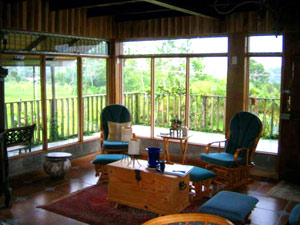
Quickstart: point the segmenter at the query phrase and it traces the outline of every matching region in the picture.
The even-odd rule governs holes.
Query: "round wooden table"
[[[71,153],[63,152],[49,152],[51,153],[47,153],[44,157],[45,158],[44,167],[45,172],[52,178],[63,178],[65,174],[69,171],[71,167],[71,163],[69,159],[72,155]]]

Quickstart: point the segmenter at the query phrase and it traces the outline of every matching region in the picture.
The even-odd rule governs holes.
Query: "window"
[[[226,92],[227,74],[227,57],[204,57],[200,58],[190,58],[190,99],[189,122],[190,131],[214,133],[225,133]],[[215,137],[211,135],[203,135],[202,133],[203,140],[201,140],[202,143],[216,141]],[[189,140],[193,142],[199,142],[199,135],[193,135]]]
[[[213,53],[227,53],[228,49],[228,42],[227,37],[212,37],[208,38],[202,38],[184,39],[166,40],[148,41],[128,42],[124,42],[123,47],[123,54],[126,55],[153,54],[171,54],[194,53],[206,53],[204,54]]]
[[[123,59],[123,99],[124,105],[128,108],[131,113],[132,124],[133,132],[140,136],[149,137],[151,136],[151,131],[150,127],[151,123],[151,59],[147,58],[141,58],[137,59]]]
[[[276,36],[249,36],[249,95],[248,110],[258,115],[261,119],[263,123],[263,138],[258,145],[257,150],[266,152],[277,153],[278,149],[279,122],[280,106],[280,94],[281,78],[282,56],[281,57],[282,49],[282,36],[274,37]],[[267,142],[263,139],[268,139],[268,144],[264,144]]]
[[[83,75],[82,86],[83,98],[84,108],[83,106],[84,114],[84,138],[87,139],[91,137],[100,137],[100,117],[102,109],[106,106],[107,102],[106,87],[107,84],[106,79],[106,60],[97,58],[83,58],[82,65]]]
[[[154,135],[157,136],[162,132],[166,132],[170,128],[171,122],[173,119],[182,121],[182,126],[186,125],[185,124],[186,88],[186,58],[155,58],[155,91],[154,89],[155,96],[154,104],[155,118],[155,126]]]
[[[21,55],[2,55],[1,65],[8,70],[8,75],[5,81],[5,129],[36,124],[36,128],[34,133],[33,146],[31,151],[41,150],[42,148],[41,144],[42,140],[41,110],[40,83],[40,75],[39,56]],[[17,151],[8,151],[8,157],[28,152],[28,150]]]
[[[78,108],[77,85],[77,59],[74,57],[48,57],[46,60],[46,76],[47,104],[47,108],[48,146],[49,147],[75,142],[78,140]]]
[[[199,132],[224,132],[224,122],[226,90],[228,37],[212,37],[208,38],[179,39],[173,40],[123,42],[123,102],[130,110],[134,118],[140,115],[139,119],[140,129],[136,134],[140,136],[150,136],[151,131],[156,138],[160,133],[169,132],[172,118],[181,120],[183,126],[188,125],[195,134],[191,140],[193,142],[205,144],[209,141],[207,138],[200,139]],[[147,94],[139,100],[131,94],[135,93],[141,96],[146,91]],[[153,120],[154,127],[148,127],[152,124],[149,118]],[[154,103],[151,102],[151,95],[154,95]],[[151,73],[155,78],[151,84]],[[151,116],[151,111],[152,107],[155,114]],[[186,89],[187,82],[189,82],[189,90]],[[134,129],[136,123],[134,120]],[[185,115],[189,115],[187,119]],[[137,101],[139,104],[135,105]]]

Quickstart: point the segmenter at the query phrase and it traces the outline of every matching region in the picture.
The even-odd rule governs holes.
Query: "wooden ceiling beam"
[[[142,13],[157,12],[169,11],[170,10],[160,6],[147,3],[143,2],[138,2],[133,5],[131,4],[120,5],[112,7],[99,7],[91,8],[87,10],[87,17],[109,16],[107,15],[111,16],[122,15],[120,16],[127,15],[138,14]]]
[[[67,1],[55,0],[50,0],[50,10],[55,10],[53,11],[60,10],[61,10],[73,8],[86,8],[101,7],[114,6],[128,4],[139,2],[143,1],[141,0],[83,0],[74,0],[71,2]]]
[[[186,0],[182,1],[174,0],[144,0],[142,1],[146,2],[170,9],[176,11],[190,15],[205,17],[216,19],[220,19],[224,17],[211,10],[210,8],[207,2],[208,1],[204,1]]]

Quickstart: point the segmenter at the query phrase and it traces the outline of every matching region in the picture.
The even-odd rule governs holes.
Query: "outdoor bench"
[[[6,143],[7,151],[16,151],[18,150],[20,155],[23,149],[24,149],[26,153],[27,149],[31,152],[31,148],[32,142],[35,126],[35,124],[31,125],[22,127],[18,127],[7,129],[5,131],[5,139]]]

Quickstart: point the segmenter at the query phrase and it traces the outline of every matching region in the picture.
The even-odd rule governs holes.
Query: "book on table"
[[[168,164],[166,164],[165,167],[164,173],[167,174],[173,175],[182,176],[182,177],[188,174],[193,168],[193,166],[188,165],[172,164],[174,165]]]

